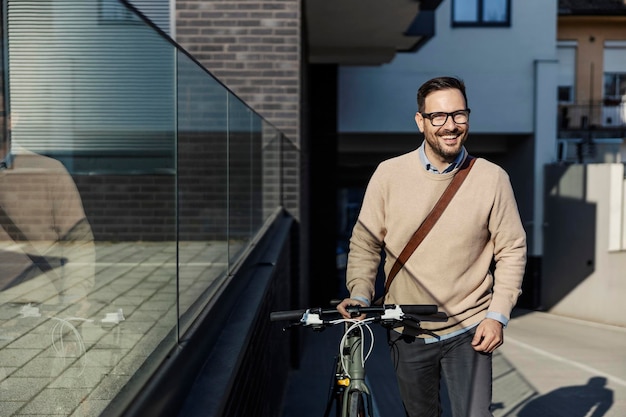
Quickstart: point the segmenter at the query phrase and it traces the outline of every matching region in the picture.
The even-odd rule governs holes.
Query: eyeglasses
[[[469,109],[459,110],[451,113],[441,112],[425,113],[421,113],[423,117],[429,119],[434,127],[444,126],[450,116],[451,116],[455,124],[466,124],[469,119],[470,109]]]

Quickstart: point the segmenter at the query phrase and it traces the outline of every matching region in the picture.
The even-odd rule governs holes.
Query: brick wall
[[[176,41],[233,92],[295,142],[299,141],[301,57],[301,0],[176,0]]]
[[[74,179],[81,196],[86,215],[91,225],[96,241],[109,241],[113,242],[128,241],[173,241],[175,237],[175,231],[174,176],[162,175],[76,175]]]
[[[282,147],[284,157],[269,167],[243,157],[251,145],[258,146],[262,143],[248,135],[224,134],[179,134],[178,165],[178,179],[172,175],[103,175],[75,177],[87,216],[91,223],[96,239],[101,241],[170,240],[175,238],[176,217],[178,213],[180,238],[184,240],[207,240],[224,238],[228,224],[226,194],[227,184],[230,180],[230,231],[243,236],[257,227],[277,201],[263,202],[267,207],[254,205],[262,188],[274,188],[283,193],[283,203],[297,218],[300,195],[301,155],[298,149],[300,114],[300,0],[253,1],[183,0],[177,2],[177,41],[224,84],[289,138],[293,144]],[[279,163],[282,168],[283,183],[262,181]],[[227,159],[226,140],[230,140],[230,152]],[[177,212],[175,199],[177,188],[179,199]],[[231,175],[226,174],[229,159]],[[255,149],[253,155],[260,155],[260,149]]]
[[[260,133],[253,136],[250,132],[230,133],[226,147],[226,132],[204,132],[196,133],[178,134],[178,175],[97,175],[73,176],[80,193],[85,211],[97,241],[168,241],[175,240],[177,215],[179,238],[184,241],[211,240],[224,240],[228,236],[235,239],[249,237],[259,229],[268,213],[264,206],[265,200],[269,197],[272,210],[276,204],[275,198],[266,191],[277,187],[276,164],[276,155],[262,152],[262,139]],[[176,199],[178,194],[178,210]]]
[[[301,133],[302,29],[301,0],[176,0],[176,28],[174,37],[178,43],[219,80],[294,143],[296,149],[301,148]],[[283,189],[283,204],[296,218],[300,218],[302,191],[301,187],[302,165],[302,154],[291,152],[292,158],[285,162],[294,166],[294,175],[284,179],[286,183],[294,185]]]

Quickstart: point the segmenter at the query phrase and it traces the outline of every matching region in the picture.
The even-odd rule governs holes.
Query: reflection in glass
[[[5,97],[10,115],[5,166],[0,173],[0,259],[2,263],[0,295],[0,383],[11,402],[0,401],[0,414],[98,416],[133,376],[137,381],[150,376],[163,359],[155,354],[160,344],[175,346],[176,311],[175,144],[174,46],[137,17],[134,24],[103,23],[98,1],[20,1],[8,1],[7,31],[8,87]]]
[[[484,0],[483,9],[483,15],[482,17],[484,22],[507,22],[507,4],[509,0]]]
[[[278,211],[285,197],[296,207],[300,153],[294,145],[169,40],[117,0],[8,0],[4,43],[7,73],[2,73],[4,113],[0,157],[0,343],[0,415],[105,416],[120,392],[130,398],[142,389],[200,312],[211,300],[268,220]]]
[[[269,124],[263,121],[261,126],[262,134],[262,159],[260,163],[262,167],[263,177],[262,185],[263,189],[262,195],[263,199],[261,203],[262,207],[262,219],[268,219],[276,209],[282,205],[281,196],[281,141],[280,132],[275,128]]]
[[[229,162],[228,170],[229,178],[228,210],[229,240],[229,261],[234,263],[252,237],[251,222],[251,200],[253,189],[261,191],[260,185],[251,183],[253,178],[260,179],[260,174],[253,175],[252,154],[260,154],[260,148],[259,131],[256,135],[252,133],[251,112],[235,95],[229,94],[228,98],[229,120],[228,126]]]
[[[12,146],[9,154],[0,156],[8,163],[0,172],[0,310],[2,319],[0,328],[3,383],[4,389],[11,393],[20,390],[19,397],[26,403],[18,409],[27,414],[39,414],[38,405],[53,393],[56,386],[72,387],[74,394],[82,404],[89,395],[87,367],[94,365],[87,352],[112,337],[119,337],[118,323],[124,319],[121,311],[111,326],[100,318],[102,306],[92,299],[95,286],[95,255],[93,233],[84,212],[80,196],[72,178],[62,164],[53,159]],[[25,377],[36,382],[37,389],[29,393],[22,383]],[[59,411],[69,410],[79,405],[66,403]]]
[[[508,17],[509,0],[454,0],[453,5],[453,22],[470,24],[493,23],[504,23],[508,22],[509,16]]]
[[[477,22],[478,18],[478,0],[454,0],[453,10],[454,14],[452,19],[456,22]]]

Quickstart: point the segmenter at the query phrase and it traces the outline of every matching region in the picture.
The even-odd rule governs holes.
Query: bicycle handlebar
[[[351,314],[352,317],[357,317],[363,314],[374,313],[382,320],[388,319],[392,320],[401,321],[405,318],[416,320],[431,321],[447,321],[447,316],[444,312],[439,312],[437,306],[428,304],[416,305],[401,305],[388,304],[367,307],[356,305],[347,307],[347,311]],[[312,308],[296,310],[270,312],[270,321],[290,321],[299,320],[304,324],[309,324],[306,317],[311,314],[319,315],[319,320],[330,320],[342,318],[340,314],[335,308]]]
[[[270,321],[288,321],[301,319],[304,314],[308,310],[302,309],[300,310],[282,311],[270,312]]]

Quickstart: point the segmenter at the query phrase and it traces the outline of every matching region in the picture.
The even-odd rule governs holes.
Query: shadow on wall
[[[586,384],[562,387],[554,390],[544,395],[539,396],[526,403],[517,415],[519,417],[556,416],[579,417],[589,416],[596,417],[604,416],[611,407],[613,403],[613,391],[606,387],[607,380],[603,377],[591,377]]]
[[[541,307],[549,310],[595,271],[595,259],[597,210],[596,205],[586,201],[586,193],[587,171],[584,165],[569,166],[563,165],[555,165],[546,167],[546,183],[544,237],[544,251],[542,271]]]

